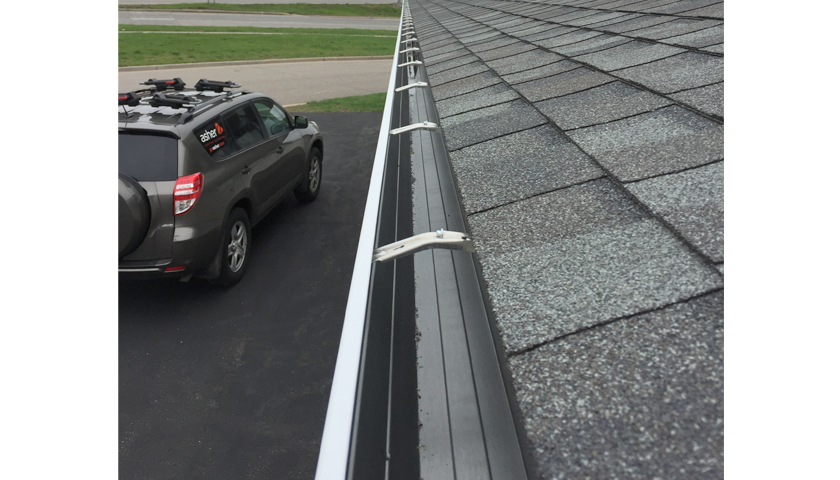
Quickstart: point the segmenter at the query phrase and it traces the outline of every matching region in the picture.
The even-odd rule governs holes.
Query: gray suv
[[[252,226],[268,214],[283,198],[292,193],[301,203],[311,202],[318,196],[321,182],[323,142],[318,126],[301,115],[293,117],[269,97],[238,88],[235,83],[201,80],[191,89],[185,89],[182,79],[144,81],[149,88],[119,95],[119,270],[121,278],[155,278],[178,277],[186,281],[194,275],[220,285],[233,285],[242,278],[249,259]]]

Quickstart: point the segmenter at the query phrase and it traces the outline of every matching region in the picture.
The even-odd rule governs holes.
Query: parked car
[[[149,88],[119,95],[119,271],[121,277],[142,278],[181,277],[184,281],[194,276],[225,286],[236,284],[245,272],[251,252],[251,228],[288,195],[293,194],[302,204],[316,200],[321,186],[323,140],[317,124],[301,116],[292,116],[277,103],[265,95],[239,89],[239,84],[201,79],[193,89],[186,89],[183,80],[176,78],[168,80],[152,79],[144,83]]]

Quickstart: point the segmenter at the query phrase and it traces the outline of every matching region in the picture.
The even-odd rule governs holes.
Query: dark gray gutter
[[[372,207],[376,209],[375,239],[372,246],[360,244],[344,329],[360,324],[349,304],[360,302],[361,273],[369,272],[362,337],[343,334],[317,470],[316,479],[356,478],[430,479],[465,478],[509,479],[528,478],[523,429],[513,412],[513,390],[493,326],[476,254],[451,248],[466,248],[463,244],[421,251],[392,260],[373,262],[374,250],[416,235],[443,230],[468,234],[464,213],[458,196],[441,132],[436,128],[438,117],[425,72],[406,4],[395,59],[396,68],[392,78],[381,131],[389,130],[388,138],[378,146],[370,192],[381,184],[378,204],[367,203],[366,223]],[[352,411],[348,407],[347,384],[355,385]],[[349,381],[347,364],[357,364],[357,376]],[[345,428],[333,428],[338,424],[352,426],[347,440]],[[380,170],[376,163],[384,151]]]

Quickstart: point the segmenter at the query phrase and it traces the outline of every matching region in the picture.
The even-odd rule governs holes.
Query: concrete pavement
[[[388,84],[392,58],[368,60],[307,61],[261,64],[171,66],[172,68],[123,71],[119,71],[119,93],[143,88],[138,84],[151,78],[168,78],[179,77],[190,87],[201,78],[223,81],[230,80],[240,84],[246,89],[263,93],[285,106],[332,98],[385,92]]]
[[[359,29],[398,30],[399,18],[393,18],[321,16],[262,14],[222,13],[184,12],[142,10],[119,10],[119,24],[148,25],[194,26],[219,26],[223,27],[240,26],[267,28],[328,28],[332,29],[347,28]]]

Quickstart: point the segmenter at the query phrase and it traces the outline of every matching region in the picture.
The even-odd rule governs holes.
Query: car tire
[[[322,168],[322,158],[321,151],[317,148],[312,148],[307,165],[308,165],[307,171],[300,185],[296,188],[294,193],[299,202],[303,203],[307,203],[311,202],[317,198],[321,186]]]
[[[146,190],[133,178],[120,172],[119,177],[119,255],[120,259],[134,252],[144,240],[148,232],[151,218],[151,208]]]
[[[239,282],[243,276],[250,254],[251,232],[250,220],[245,211],[236,207],[230,214],[224,231],[222,243],[219,250],[220,274],[218,278],[209,281],[213,284],[223,286],[231,286]]]

